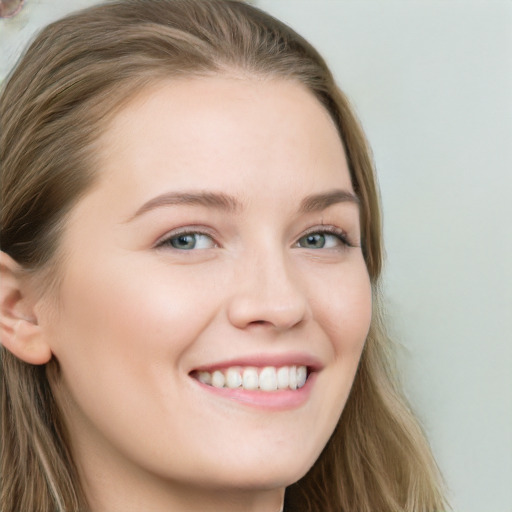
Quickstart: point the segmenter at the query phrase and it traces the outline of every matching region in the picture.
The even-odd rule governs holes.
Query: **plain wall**
[[[324,54],[340,84],[355,105],[373,149],[382,192],[387,259],[384,281],[393,336],[401,344],[405,386],[411,401],[421,419],[448,485],[454,510],[462,512],[512,512],[512,64],[512,1],[432,0],[261,0],[253,2],[284,20],[305,36]],[[89,0],[28,0],[20,14],[11,20],[0,20],[0,80],[35,29],[71,9],[93,3]]]

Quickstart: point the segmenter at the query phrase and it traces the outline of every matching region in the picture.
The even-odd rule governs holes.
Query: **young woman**
[[[378,195],[367,145],[353,113],[318,52],[288,27],[246,3],[226,0],[130,0],[94,7],[52,24],[37,37],[8,80],[1,95],[2,211],[1,215],[2,453],[1,511],[146,511],[358,511],[441,511],[444,504],[438,473],[426,440],[397,387],[380,314],[379,284],[382,256]]]

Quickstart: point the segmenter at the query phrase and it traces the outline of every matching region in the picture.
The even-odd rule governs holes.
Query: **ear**
[[[52,357],[50,346],[46,342],[45,337],[39,325],[35,310],[34,294],[29,285],[28,280],[24,277],[21,266],[5,253],[0,251],[0,343],[15,356],[28,363],[38,365],[47,363]]]

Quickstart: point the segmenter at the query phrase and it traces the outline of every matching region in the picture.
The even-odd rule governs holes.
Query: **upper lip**
[[[202,365],[194,368],[194,371],[206,371],[210,372],[236,366],[245,367],[263,367],[270,366],[274,367],[293,366],[307,366],[310,371],[319,371],[324,367],[318,358],[310,354],[300,353],[266,354],[261,353],[250,355],[242,356],[231,359],[219,361]]]

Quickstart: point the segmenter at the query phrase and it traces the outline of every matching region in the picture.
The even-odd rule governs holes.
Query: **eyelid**
[[[346,231],[338,227],[330,225],[322,225],[318,226],[315,226],[308,229],[298,237],[296,245],[300,239],[306,236],[313,234],[329,234],[337,237],[340,239],[341,243],[348,247],[359,247],[359,245],[351,241],[351,239]]]
[[[186,225],[172,230],[157,239],[157,241],[152,245],[156,248],[162,248],[171,239],[181,235],[192,234],[196,234],[206,236],[212,239],[215,247],[220,247],[216,234],[208,227],[196,225]],[[341,243],[349,247],[360,247],[359,243],[353,243],[350,236],[344,229],[331,225],[323,225],[314,226],[308,229],[301,234],[294,243],[294,247],[297,245],[299,240],[305,236],[316,233],[323,234],[328,234],[338,237]]]
[[[163,248],[166,243],[171,239],[179,236],[186,235],[193,235],[195,234],[205,236],[211,238],[216,248],[220,246],[215,236],[210,229],[203,226],[188,225],[178,228],[176,228],[168,232],[164,235],[157,239],[157,241],[153,244],[154,248]]]

